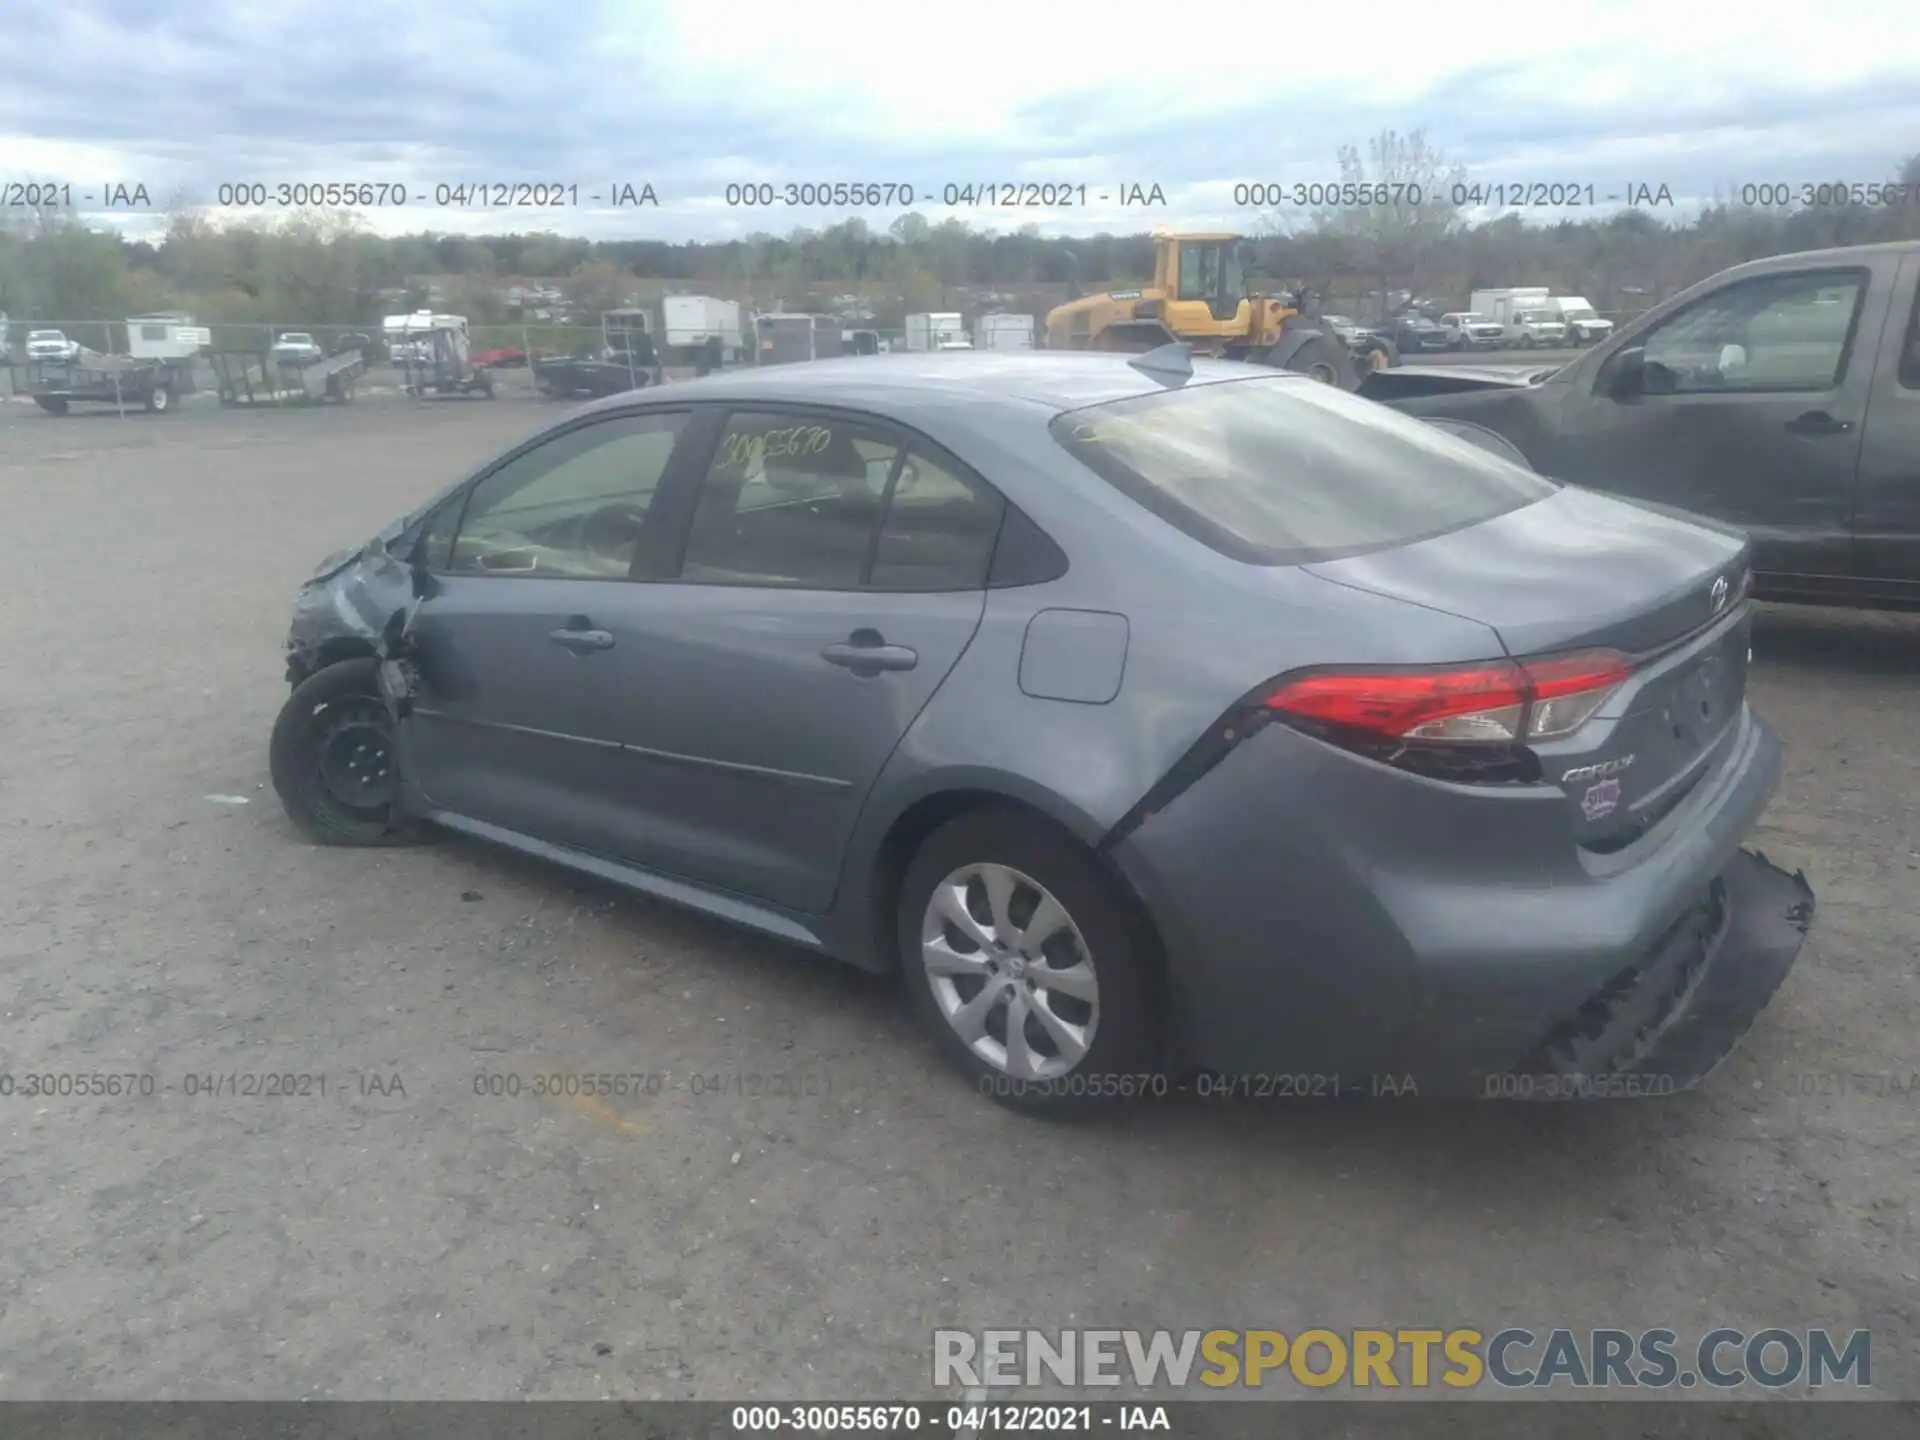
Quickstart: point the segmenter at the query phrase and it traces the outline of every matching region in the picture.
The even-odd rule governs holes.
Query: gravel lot
[[[8,1397],[890,1398],[927,1392],[933,1326],[1672,1326],[1689,1340],[1716,1326],[1872,1328],[1878,1393],[1920,1398],[1920,1138],[1920,831],[1919,624],[1782,610],[1763,619],[1754,699],[1789,741],[1789,773],[1758,844],[1813,879],[1821,908],[1799,966],[1743,1048],[1701,1093],[1660,1102],[1561,1110],[1398,1102],[1279,1107],[1178,1100],[1079,1128],[1046,1127],[999,1110],[934,1065],[892,985],[468,842],[377,854],[315,849],[297,841],[266,783],[265,739],[284,696],[278,649],[291,590],[323,553],[364,535],[549,412],[532,402],[366,402],[347,410],[55,419],[0,403],[0,864],[0,1072],[155,1076],[150,1097],[0,1100],[0,1396]],[[555,1100],[475,1094],[476,1075],[670,1074],[658,1097]],[[272,1099],[185,1093],[191,1076],[324,1075],[326,1094]],[[746,1094],[754,1075],[797,1077],[799,1096]]]

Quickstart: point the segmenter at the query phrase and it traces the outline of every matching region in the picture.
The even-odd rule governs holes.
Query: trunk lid
[[[1734,604],[1748,556],[1748,542],[1739,534],[1566,485],[1549,497],[1477,525],[1406,546],[1303,567],[1322,578],[1485,623],[1495,630],[1511,655],[1524,656],[1605,645],[1638,656],[1658,650],[1703,627]],[[1714,604],[1715,583],[1726,579],[1720,606]]]
[[[1324,579],[1483,623],[1493,629],[1512,657],[1524,658],[1601,648],[1621,651],[1636,662],[1636,669],[1587,724],[1562,739],[1532,744],[1544,780],[1565,791],[1573,830],[1583,847],[1603,852],[1623,848],[1672,812],[1736,737],[1744,705],[1749,649],[1746,591],[1750,545],[1741,534],[1566,486],[1547,499],[1475,526],[1397,549],[1303,567]]]

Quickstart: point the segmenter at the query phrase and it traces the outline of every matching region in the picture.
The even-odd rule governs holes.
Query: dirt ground
[[[1403,1101],[1290,1107],[1175,1100],[1079,1128],[1045,1127],[998,1109],[936,1066],[892,985],[468,842],[381,853],[314,849],[295,838],[266,783],[266,735],[285,694],[278,656],[292,590],[320,556],[363,536],[549,413],[534,402],[365,403],[344,411],[249,414],[192,404],[170,418],[48,417],[0,402],[0,1080],[32,1074],[148,1076],[119,1098],[0,1097],[0,1394],[8,1398],[872,1398],[928,1394],[934,1327],[1643,1326],[1872,1329],[1875,1390],[1920,1397],[1920,1052],[1919,624],[1782,610],[1763,617],[1753,699],[1788,740],[1788,776],[1756,843],[1813,881],[1820,906],[1802,961],[1744,1046],[1701,1092],[1661,1102],[1535,1109]],[[475,1092],[547,1073],[661,1076],[659,1095],[549,1099]],[[323,1076],[326,1091],[273,1099],[228,1092],[225,1076]]]

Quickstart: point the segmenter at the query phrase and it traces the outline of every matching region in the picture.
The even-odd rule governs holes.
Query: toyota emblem
[[[1725,608],[1727,602],[1729,587],[1727,579],[1723,576],[1716,579],[1711,589],[1710,596],[1711,611],[1716,614]]]

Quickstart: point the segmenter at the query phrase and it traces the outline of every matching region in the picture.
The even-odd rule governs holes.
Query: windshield
[[[1215,550],[1249,564],[1305,564],[1404,545],[1491,519],[1554,493],[1553,484],[1455,435],[1330,386],[1292,377],[1264,377],[1185,388],[1062,414],[1051,423],[1054,436],[1077,459],[1149,511]]]
[[[1596,313],[1590,305],[1564,305],[1560,307],[1562,316],[1566,318],[1579,319],[1589,319],[1596,318]]]

